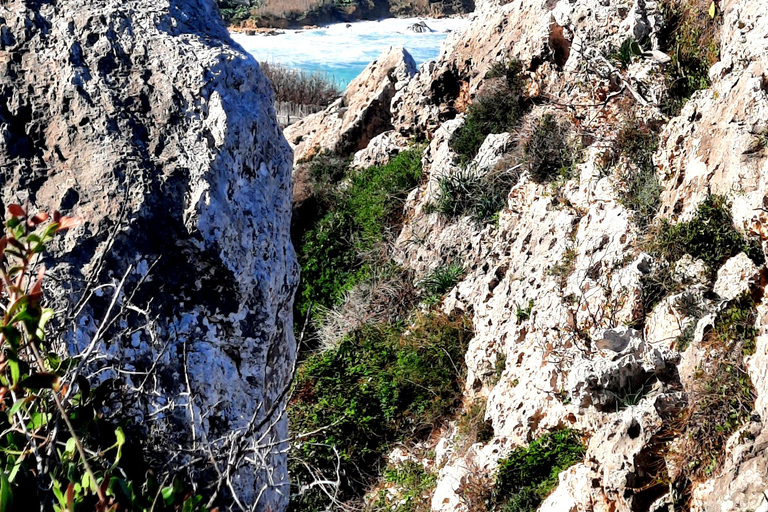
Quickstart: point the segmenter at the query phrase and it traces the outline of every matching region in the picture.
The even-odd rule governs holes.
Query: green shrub
[[[524,164],[534,182],[539,183],[548,182],[560,177],[567,178],[571,176],[580,157],[578,150],[569,138],[568,129],[562,124],[557,122],[551,114],[547,113],[538,119],[534,125],[531,136],[523,145]]]
[[[617,152],[626,156],[630,163],[620,177],[621,186],[620,195],[620,200],[623,205],[634,212],[636,222],[643,229],[647,228],[653,220],[660,206],[660,196],[662,188],[657,177],[654,163],[652,158],[658,146],[658,134],[647,127],[643,127],[636,121],[630,121],[625,124],[620,131],[615,142],[615,148]]]
[[[408,192],[418,184],[421,172],[421,151],[417,147],[400,153],[388,165],[356,171],[350,170],[336,159],[323,158],[316,164],[312,164],[311,173],[319,178],[337,181],[342,167],[350,185],[343,189],[333,188],[328,194],[327,209],[311,228],[306,231],[297,245],[297,253],[302,271],[300,288],[296,297],[296,309],[299,315],[305,315],[311,303],[326,307],[332,307],[340,300],[344,292],[373,273],[373,266],[379,266],[380,262],[370,256],[376,247],[386,241],[390,229],[401,223],[402,204]]]
[[[435,486],[437,478],[435,474],[427,472],[421,464],[409,460],[392,467],[388,467],[384,472],[384,481],[393,484],[401,491],[393,499],[389,497],[386,490],[381,491],[377,500],[374,505],[374,510],[381,512],[427,512],[431,511],[429,493]]]
[[[498,64],[491,68],[487,78],[503,78],[503,84],[493,88],[489,91],[479,95],[468,108],[464,124],[455,131],[449,143],[451,149],[459,155],[460,163],[466,164],[474,158],[485,139],[488,135],[509,132],[518,124],[524,111],[522,72],[522,67],[519,62],[514,61],[508,65]]]
[[[289,410],[291,428],[295,433],[316,432],[303,439],[293,450],[291,466],[297,488],[292,496],[293,510],[319,511],[325,502],[325,495],[317,488],[301,493],[301,484],[314,479],[301,461],[327,475],[334,474],[337,462],[334,449],[338,451],[342,482],[340,499],[347,500],[360,496],[366,489],[366,475],[376,475],[384,454],[396,443],[422,437],[430,433],[443,416],[455,408],[461,395],[464,376],[464,355],[471,332],[463,319],[453,320],[437,313],[418,315],[413,325],[366,325],[343,340],[336,348],[311,357],[301,366],[296,377],[294,399]]]
[[[585,449],[577,432],[570,430],[563,430],[542,435],[526,447],[517,448],[505,459],[500,462],[491,499],[492,511],[515,512],[535,512],[537,508],[558,483],[558,476],[560,472],[583,460]]]
[[[432,303],[436,302],[446,293],[459,283],[464,272],[463,266],[456,263],[452,263],[447,265],[437,267],[428,272],[422,280],[417,284],[422,291],[423,296],[428,303]]]
[[[442,175],[438,179],[438,188],[434,203],[428,206],[434,211],[449,219],[456,219],[468,215],[477,223],[482,224],[493,220],[506,205],[509,190],[518,182],[520,174],[515,170],[495,170],[485,174],[481,174],[471,167],[465,167],[456,172]]]
[[[708,268],[710,275],[714,276],[719,267],[729,258],[744,251],[758,266],[764,263],[765,257],[759,244],[754,241],[749,241],[734,227],[730,210],[730,204],[724,196],[710,195],[699,205],[695,216],[690,221],[673,224],[664,219],[653,234],[649,247],[653,253],[670,263],[677,261],[685,254],[704,261]]]
[[[671,56],[672,61],[667,67],[666,78],[669,96],[662,109],[667,115],[676,115],[691,95],[698,90],[709,88],[710,82],[708,74],[711,66],[719,60],[719,34],[723,18],[717,10],[714,18],[709,15],[710,0],[661,0],[660,6],[666,22],[662,49]]]
[[[684,443],[679,452],[680,464],[689,480],[710,477],[720,466],[724,458],[724,449],[727,439],[751,418],[754,406],[755,392],[743,357],[754,352],[757,330],[755,326],[755,305],[749,294],[730,302],[727,308],[719,314],[712,331],[707,334],[702,342],[703,356],[697,367],[691,389],[686,390],[689,395],[689,406],[682,416],[683,429],[680,435]]]

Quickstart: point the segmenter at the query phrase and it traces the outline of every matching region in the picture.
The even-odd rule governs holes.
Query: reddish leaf
[[[81,218],[73,217],[60,217],[59,222],[59,226],[56,230],[57,232],[75,227],[83,223],[83,221]]]
[[[59,223],[60,217],[61,219],[61,213],[57,210],[55,210],[53,216],[53,218],[54,222]]]
[[[74,484],[70,483],[67,489],[66,496],[67,506],[69,510],[74,510]]]
[[[16,204],[12,204],[8,206],[8,210],[11,215],[15,217],[24,217],[26,216],[26,212],[24,210],[20,205]]]
[[[50,218],[49,214],[45,212],[40,212],[28,220],[28,224],[30,227],[34,227],[44,222]]]

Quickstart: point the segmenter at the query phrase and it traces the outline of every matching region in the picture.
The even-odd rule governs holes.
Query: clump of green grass
[[[515,449],[507,458],[501,461],[490,501],[492,511],[515,512],[534,512],[557,484],[559,473],[584,459],[585,448],[578,433],[571,430],[562,430],[542,435],[527,446]]]
[[[346,500],[360,497],[367,487],[366,477],[377,474],[384,456],[395,443],[419,439],[430,433],[436,424],[458,405],[465,375],[464,356],[471,332],[468,322],[433,312],[428,314],[418,314],[411,326],[405,323],[365,325],[341,341],[337,347],[309,358],[300,368],[296,376],[294,398],[289,409],[290,424],[294,433],[315,432],[303,438],[292,454],[291,468],[296,488],[292,499],[294,510],[321,510],[325,504],[325,496],[318,487],[301,493],[301,484],[314,480],[314,475],[308,473],[304,463],[326,475],[334,475],[338,461],[342,477],[339,499]]]
[[[438,189],[434,202],[429,205],[429,210],[437,212],[449,219],[456,219],[465,216],[470,216],[476,223],[481,224],[492,221],[506,205],[508,192],[519,180],[519,174],[516,170],[497,169],[483,175],[470,167],[465,167],[456,172],[442,175],[438,179]]]
[[[422,465],[413,461],[409,460],[387,468],[384,472],[384,481],[393,484],[400,490],[393,501],[386,491],[381,491],[373,509],[379,512],[430,512],[430,493],[435,487],[437,478],[435,474],[426,471]]]
[[[580,152],[575,143],[571,140],[567,126],[557,121],[552,114],[548,113],[540,117],[534,124],[530,138],[523,143],[523,160],[524,166],[528,171],[532,180],[537,183],[545,183],[560,178],[569,179],[573,174],[576,166],[580,160]]]
[[[615,150],[626,157],[630,164],[619,177],[621,187],[619,195],[621,203],[634,212],[636,222],[643,229],[647,228],[651,223],[656,215],[660,206],[660,196],[662,188],[657,177],[654,163],[652,158],[658,146],[658,134],[647,126],[642,126],[635,120],[630,120],[620,129],[615,142]]]
[[[422,280],[418,283],[418,287],[422,289],[422,295],[427,303],[435,303],[446,293],[459,283],[464,272],[463,265],[456,263],[451,263],[436,267],[426,274]]]
[[[321,183],[338,183],[341,173],[348,183],[347,188],[331,187],[323,201],[323,208],[318,218],[297,243],[297,254],[302,270],[302,279],[296,301],[296,309],[300,315],[305,315],[311,304],[329,308],[334,306],[350,288],[374,274],[374,268],[382,265],[375,257],[377,249],[385,243],[391,235],[391,230],[400,224],[402,215],[402,204],[408,192],[417,185],[421,174],[421,152],[419,147],[400,152],[388,165],[361,170],[351,170],[336,158],[324,157],[316,163],[312,162],[311,173]]]
[[[451,149],[458,154],[460,163],[466,164],[474,158],[488,134],[508,132],[516,126],[522,117],[524,110],[522,67],[519,62],[515,61],[508,64],[498,64],[492,68],[486,78],[494,78],[503,79],[502,83],[479,95],[467,109],[465,123],[455,131],[449,143]]]
[[[709,68],[720,59],[719,34],[722,23],[722,16],[716,8],[714,17],[710,16],[709,9],[712,3],[710,0],[661,0],[660,6],[666,22],[662,49],[671,56],[672,61],[667,67],[666,78],[669,97],[661,109],[668,115],[676,115],[694,92],[710,87]]]

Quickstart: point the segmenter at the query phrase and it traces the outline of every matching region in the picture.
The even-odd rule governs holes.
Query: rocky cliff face
[[[582,432],[587,446],[585,461],[560,474],[559,485],[539,509],[551,511],[765,510],[766,473],[766,320],[764,258],[735,243],[712,259],[706,255],[720,240],[707,235],[701,249],[688,248],[670,256],[653,243],[667,222],[708,233],[706,211],[713,204],[724,204],[724,229],[731,220],[738,236],[767,248],[765,110],[768,100],[765,71],[768,28],[761,13],[765,3],[734,0],[716,2],[713,15],[722,22],[717,34],[721,60],[709,70],[710,88],[695,93],[679,114],[666,115],[668,56],[660,51],[671,27],[662,10],[692,2],[565,0],[524,0],[482,4],[467,31],[451,36],[438,61],[426,64],[391,100],[393,132],[381,136],[355,157],[357,162],[386,159],[392,148],[382,141],[425,135],[431,141],[423,156],[426,182],[411,194],[405,208],[407,219],[397,245],[397,260],[419,276],[436,267],[460,260],[466,275],[441,304],[444,310],[472,315],[475,334],[465,358],[469,369],[465,392],[466,408],[478,398],[487,400],[486,417],[493,425],[493,439],[467,447],[453,422],[434,439],[435,459],[410,455],[438,474],[430,505],[433,511],[482,510],[468,496],[493,481],[500,459],[546,432],[567,428]],[[467,121],[463,111],[487,89],[493,64],[521,61],[528,97],[536,98],[514,132],[489,135],[469,166],[463,165],[448,141]],[[496,223],[479,223],[469,217],[447,218],[435,212],[444,179],[470,171],[480,177],[511,168],[519,173]],[[537,120],[548,116],[564,121],[580,140],[581,163],[553,184],[534,179],[523,151]],[[639,172],[620,149],[622,129],[635,122],[661,134],[650,163],[658,200],[650,219],[643,221],[626,190],[628,174]],[[732,420],[708,419],[715,394],[731,394],[718,371],[724,365],[741,374],[738,405],[729,404]],[[750,346],[731,345],[732,314],[740,300],[751,301],[745,316]],[[726,438],[715,451],[696,442],[710,420]],[[644,42],[621,65],[612,57],[629,38]],[[664,272],[670,285],[653,301],[655,281]],[[691,456],[711,456],[705,463],[692,461]]]
[[[295,354],[291,306],[298,273],[289,236],[292,154],[275,121],[270,87],[252,58],[232,43],[212,0],[13,2],[0,5],[0,175],[3,204],[27,200],[33,209],[59,209],[81,217],[85,223],[55,248],[50,274],[56,278],[49,293],[59,308],[69,312],[63,335],[70,353],[94,351],[91,373],[96,381],[116,379],[114,409],[127,415],[143,435],[154,464],[186,469],[209,493],[218,493],[227,508],[237,502],[261,510],[282,510],[287,501],[285,459],[282,449],[287,430],[282,408]]]

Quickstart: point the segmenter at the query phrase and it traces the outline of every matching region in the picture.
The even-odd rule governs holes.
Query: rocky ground
[[[768,309],[763,300],[768,213],[766,134],[768,29],[763,2],[724,0],[695,9],[713,22],[720,59],[708,70],[708,86],[692,94],[681,109],[671,108],[670,66],[679,65],[670,38],[683,24],[668,17],[670,5],[688,7],[696,2],[568,0],[519,0],[479,4],[467,31],[451,35],[437,61],[426,63],[416,73],[406,52],[393,50],[367,69],[337,103],[284,131],[299,163],[325,149],[353,155],[357,168],[383,163],[415,139],[429,142],[422,159],[424,178],[405,203],[405,223],[395,245],[395,259],[419,278],[434,268],[459,262],[464,276],[440,303],[443,311],[471,316],[475,333],[466,355],[465,411],[482,400],[493,435],[468,445],[457,421],[449,422],[421,446],[399,448],[390,460],[414,460],[436,476],[430,499],[433,511],[484,510],[472,491],[492,485],[501,460],[548,432],[570,429],[581,434],[586,451],[583,461],[560,473],[558,486],[538,508],[547,511],[768,511],[765,410],[768,393]],[[476,155],[460,156],[451,141],[473,115],[471,105],[489,91],[498,62],[506,66],[519,61],[526,103],[515,129],[486,136]],[[445,215],[438,209],[448,179],[469,173],[476,179],[514,172],[499,214],[481,223],[469,215]],[[579,156],[555,178],[540,178],[530,148],[543,119],[553,119],[568,132]],[[643,170],[647,171],[643,198],[629,190]],[[643,42],[619,56],[626,40]],[[647,137],[645,148],[626,149]]]

